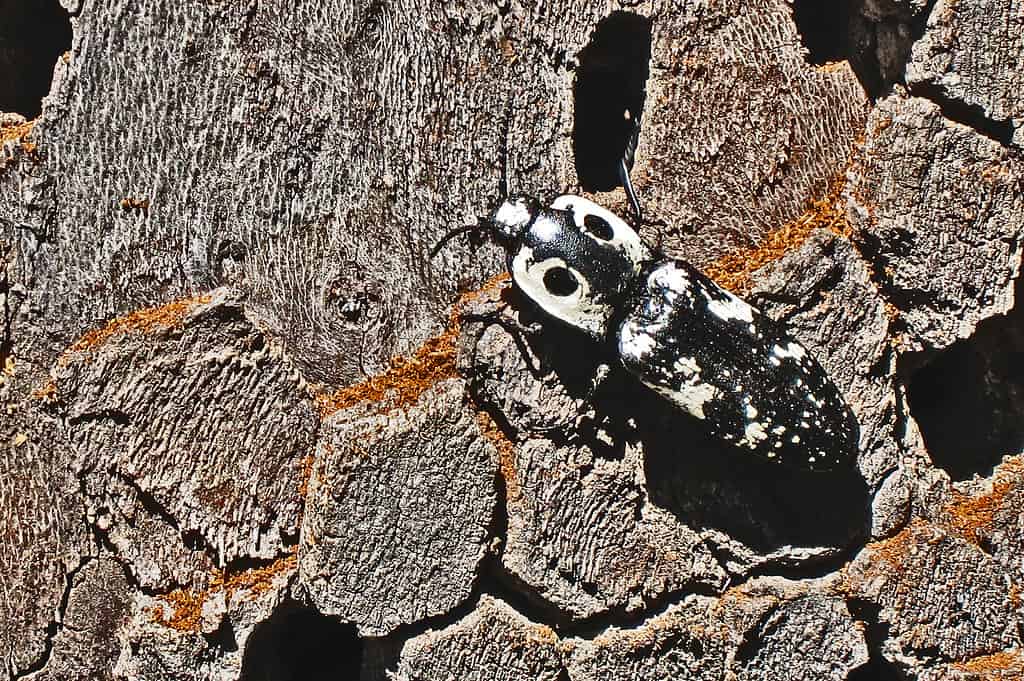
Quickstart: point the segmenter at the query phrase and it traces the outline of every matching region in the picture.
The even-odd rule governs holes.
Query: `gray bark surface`
[[[1024,82],[1019,57],[1024,47],[1024,21],[1019,6],[1005,0],[958,2],[954,0],[938,0],[929,14],[926,33],[913,46],[912,58],[906,65],[907,82],[912,86],[925,87],[950,101],[980,108],[991,122],[1006,124],[996,127],[1004,138],[1004,144],[1012,142],[1018,149],[1024,147],[1024,104],[1021,100],[1020,89]]]
[[[495,509],[496,455],[492,446],[482,437],[473,416],[460,405],[465,388],[462,380],[449,379],[428,390],[414,406],[400,414],[351,414],[341,412],[325,421],[317,458],[323,463],[314,469],[308,490],[299,559],[301,576],[318,611],[356,623],[364,636],[385,636],[401,626],[448,612],[470,596],[479,563],[486,551]]]
[[[1020,10],[1008,0],[862,0],[833,24],[849,62],[808,51],[803,3],[774,0],[614,3],[569,0],[548,5],[366,1],[107,3],[67,0],[75,34],[36,122],[0,115],[0,681],[63,679],[605,679],[1008,679],[1024,677],[1024,514],[1024,385],[1014,359],[1024,356],[1020,271],[1024,222]],[[502,279],[500,250],[454,240],[432,260],[427,253],[442,235],[487,213],[503,189],[528,194],[582,193],[574,129],[591,115],[572,94],[583,53],[599,22],[619,10],[650,20],[650,63],[633,178],[648,217],[643,236],[706,270],[783,324],[823,365],[858,416],[861,449],[852,469],[817,476],[749,460],[640,384],[599,348],[542,318]],[[976,430],[975,422],[994,425],[952,458],[935,433]],[[625,214],[626,196],[618,189],[593,198]],[[598,365],[609,365],[607,379],[590,395]]]

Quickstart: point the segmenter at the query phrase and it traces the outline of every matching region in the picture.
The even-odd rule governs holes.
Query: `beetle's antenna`
[[[462,234],[469,234],[470,245],[474,248],[479,247],[487,236],[491,234],[491,225],[488,218],[479,218],[477,224],[460,226],[446,232],[430,251],[429,258],[433,259],[446,244],[454,238]],[[512,102],[510,101],[507,107],[501,130],[501,174],[499,180],[499,199],[504,200],[509,197],[508,180],[509,150],[508,139],[512,114]]]
[[[627,166],[625,158],[620,160],[619,169],[620,180],[633,210],[637,224],[643,224],[643,219],[642,214],[638,199],[630,179],[629,170]]]
[[[624,112],[624,117],[632,122],[632,129],[626,143],[618,169],[620,182],[628,198],[635,215],[637,226],[643,223],[642,213],[638,198],[632,185],[630,177],[630,169],[634,162],[635,152],[638,144],[640,128],[639,116],[633,116],[631,111],[627,108]]]
[[[470,245],[474,248],[478,247],[483,243],[484,239],[489,233],[489,222],[487,218],[479,218],[477,224],[465,225],[453,229],[446,232],[432,249],[428,258],[433,259],[442,248],[450,241],[459,235],[468,233]]]
[[[512,102],[509,101],[503,122],[501,131],[502,143],[501,147],[502,151],[501,158],[501,175],[499,181],[499,200],[505,200],[509,195],[508,169],[509,163],[509,139],[510,123],[512,115]]]

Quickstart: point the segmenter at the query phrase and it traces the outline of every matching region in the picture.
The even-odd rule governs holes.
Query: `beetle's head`
[[[598,339],[607,337],[609,321],[651,254],[638,235],[625,221],[595,203],[577,196],[566,195],[558,198],[547,208],[540,207],[535,200],[524,197],[509,197],[485,221],[495,240],[506,249],[508,267],[514,282],[523,293],[547,314]]]

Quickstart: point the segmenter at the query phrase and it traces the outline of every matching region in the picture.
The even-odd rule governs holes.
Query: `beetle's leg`
[[[474,339],[474,361],[475,359],[475,349],[483,335],[491,325],[497,325],[507,332],[517,347],[533,377],[539,380],[543,375],[542,369],[538,366],[534,366],[530,359],[532,354],[526,344],[524,337],[536,337],[540,332],[540,325],[527,326],[518,321],[501,315],[502,310],[498,309],[484,314],[466,314],[460,315],[460,320],[464,321],[482,323],[482,327]]]
[[[597,368],[594,374],[591,378],[586,394],[582,397],[577,407],[573,418],[562,425],[576,424],[593,405],[593,399],[607,378],[610,373],[610,366],[602,362]]]
[[[605,363],[599,364],[595,373],[591,378],[587,393],[583,396],[572,417],[561,423],[548,426],[541,426],[530,428],[529,432],[541,435],[555,431],[559,431],[574,427],[592,405],[593,398],[610,373],[610,366]]]

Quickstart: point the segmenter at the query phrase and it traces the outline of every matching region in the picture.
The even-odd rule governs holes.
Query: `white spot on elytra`
[[[773,428],[772,431],[774,434],[779,435],[783,434],[786,430],[785,426],[780,425]]]
[[[787,346],[784,348],[777,344],[772,347],[773,354],[781,359],[790,358],[796,359],[798,362],[803,359],[807,352],[799,345],[793,342],[789,342]]]
[[[769,437],[762,423],[754,421],[747,424],[745,428],[744,437],[740,442],[752,448],[756,446],[756,442],[763,441]]]
[[[651,353],[655,347],[655,341],[652,336],[640,330],[634,328],[633,324],[625,324],[622,328],[620,335],[619,349],[621,354],[628,357],[640,359]]]
[[[706,383],[685,384],[677,390],[644,381],[645,383],[672,401],[685,411],[700,419],[706,419],[704,407],[710,401],[718,398],[718,391],[713,385]]]
[[[670,262],[664,266],[656,269],[649,278],[649,285],[660,288],[679,294],[691,295],[692,285],[686,272]]]
[[[799,435],[795,435],[791,437],[791,442],[795,444],[799,444],[801,440],[800,439]]]
[[[725,292],[727,298],[725,301],[715,300],[710,300],[707,305],[707,310],[724,321],[736,319],[749,323],[753,322],[753,312],[750,305],[733,295]]]
[[[673,367],[675,371],[682,374],[688,378],[697,375],[701,372],[701,368],[693,357],[679,357],[674,363]]]
[[[756,418],[758,414],[758,410],[752,405],[748,404],[745,409],[745,414],[748,419],[752,419]]]

